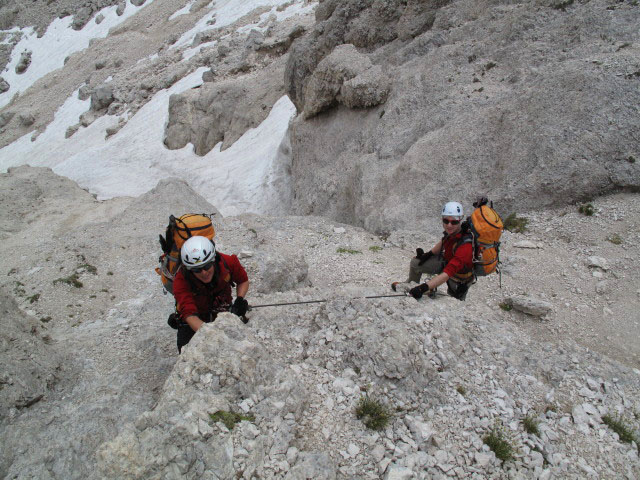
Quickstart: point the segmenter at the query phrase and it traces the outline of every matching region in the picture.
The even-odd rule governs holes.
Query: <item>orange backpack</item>
[[[169,218],[169,223],[166,229],[165,237],[159,235],[159,240],[164,253],[159,258],[159,266],[155,270],[160,275],[164,290],[173,294],[173,280],[176,273],[181,264],[180,250],[185,241],[192,236],[203,236],[213,241],[215,233],[211,218],[214,214],[206,214],[186,214],[176,219],[172,214]]]
[[[485,276],[497,271],[499,264],[499,254],[500,238],[504,228],[503,222],[498,214],[493,208],[493,202],[488,206],[488,200],[484,198],[473,204],[476,208],[468,219],[469,223],[470,231],[473,237],[474,255],[473,261],[474,265],[474,272],[476,276]]]

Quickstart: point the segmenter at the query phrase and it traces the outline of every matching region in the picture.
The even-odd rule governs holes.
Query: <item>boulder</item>
[[[0,114],[0,128],[2,128],[8,124],[14,116],[15,114],[14,112],[6,111],[1,113]]]
[[[21,74],[25,72],[29,66],[31,62],[32,52],[28,50],[24,50],[21,54],[20,58],[15,68],[15,72],[18,74]]]
[[[10,85],[9,84],[4,78],[0,77],[0,93],[3,93],[9,90],[10,89]]]
[[[365,55],[358,52],[354,45],[347,44],[338,46],[332,52],[320,62],[310,78],[305,88],[304,118],[310,118],[338,103],[341,103],[351,108],[372,106],[384,102],[388,93],[389,85],[384,76],[380,67],[373,68],[371,60]]]
[[[29,127],[33,125],[35,123],[35,119],[34,115],[30,113],[25,113],[27,114],[20,114],[18,115],[18,119],[21,125],[25,127]]]
[[[91,94],[91,99],[90,110],[97,111],[105,109],[114,101],[113,87],[109,85],[101,85],[94,90]]]
[[[513,309],[532,316],[543,317],[551,313],[553,309],[553,305],[550,303],[530,296],[522,295],[516,295],[505,299],[505,303],[513,307]]]
[[[257,284],[256,288],[258,292],[265,293],[282,292],[307,285],[309,283],[308,276],[308,265],[302,254],[288,254],[283,252],[271,251],[269,253],[263,252],[256,252],[247,263],[251,265],[250,269],[256,271],[255,275]]]

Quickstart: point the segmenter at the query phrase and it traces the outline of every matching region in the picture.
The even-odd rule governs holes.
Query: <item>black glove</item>
[[[421,298],[423,294],[428,292],[429,288],[427,284],[425,283],[417,286],[411,289],[409,292],[410,295],[417,300]]]
[[[424,254],[424,250],[421,248],[417,248],[416,251],[416,257],[414,258],[421,258]]]
[[[421,266],[422,265],[434,255],[431,251],[429,251],[427,252],[422,254],[419,258],[419,260],[418,265]]]
[[[247,313],[248,309],[248,302],[244,298],[239,296],[236,299],[230,309],[230,312],[240,317],[242,317]]]

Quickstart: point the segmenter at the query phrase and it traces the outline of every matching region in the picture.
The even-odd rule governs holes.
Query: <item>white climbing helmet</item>
[[[184,243],[181,249],[181,254],[182,264],[189,270],[201,268],[214,261],[216,252],[214,243],[206,237],[200,236],[193,236]]]
[[[451,201],[453,202],[447,202],[444,206],[442,210],[442,217],[448,216],[462,218],[464,214],[462,205],[460,203]]]

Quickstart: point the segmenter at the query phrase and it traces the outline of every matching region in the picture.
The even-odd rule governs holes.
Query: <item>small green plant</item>
[[[592,204],[590,203],[585,203],[587,204],[580,205],[578,209],[578,212],[586,216],[593,216],[595,210]]]
[[[574,0],[566,0],[561,2],[554,4],[553,7],[553,8],[558,10],[565,11],[567,7],[573,4]]]
[[[23,283],[19,281],[15,281],[14,294],[18,295],[19,296],[25,296],[26,294],[26,292],[24,288],[24,284]]]
[[[381,430],[385,428],[389,421],[391,416],[388,407],[378,400],[372,398],[367,395],[360,398],[355,409],[355,413],[357,418],[362,420],[366,427],[375,430]]]
[[[242,415],[238,413],[231,411],[227,411],[219,410],[212,414],[210,414],[210,418],[215,422],[221,422],[225,425],[228,430],[232,430],[236,424],[242,421],[248,421],[252,422],[256,419],[253,415]]]
[[[52,317],[48,316],[44,317],[41,317],[40,320],[42,323],[47,323],[52,320]]]
[[[82,288],[83,284],[79,279],[78,273],[74,273],[68,277],[60,278],[53,280],[53,285],[57,285],[58,283],[62,283],[70,285],[76,288]]]
[[[354,250],[340,247],[335,251],[338,253],[358,254],[362,253],[362,252],[358,250]]]
[[[630,155],[627,159],[628,162],[632,164],[636,162],[636,161],[635,157],[631,156]]]
[[[255,235],[257,235],[257,231],[253,228],[249,228],[249,231],[253,233]]]
[[[16,268],[12,268],[7,274],[7,276],[10,276],[16,273],[17,273],[17,269]]]
[[[618,417],[614,417],[608,414],[602,417],[603,422],[616,433],[617,433],[621,441],[626,443],[630,443],[635,440],[637,444],[639,439],[636,439],[631,429],[623,418]]]
[[[511,311],[513,308],[512,304],[511,304],[507,302],[501,302],[499,305],[500,308],[504,311]]]
[[[87,263],[86,263],[79,265],[77,268],[85,271],[94,275],[97,275],[97,268],[94,266]]]
[[[518,218],[515,212],[509,215],[506,219],[504,223],[504,228],[509,231],[515,233],[523,233],[527,230],[527,226],[529,221],[527,218],[522,217]]]
[[[370,246],[369,249],[371,251],[375,253],[376,253],[382,250],[382,247],[378,246]]]
[[[107,274],[108,276],[112,276],[114,275],[112,271],[108,271]]]
[[[616,233],[607,238],[608,241],[616,245],[618,245],[622,244],[622,239],[620,235]]]
[[[40,294],[35,294],[27,298],[31,304],[39,300],[38,299],[40,298]]]
[[[496,424],[492,430],[483,438],[483,442],[495,453],[496,457],[505,462],[513,458],[513,447],[506,437],[503,429],[500,425]]]
[[[456,390],[460,395],[465,396],[467,392],[465,387],[462,385],[458,385],[456,388]]]
[[[538,426],[538,422],[535,418],[531,416],[526,416],[522,421],[523,426],[526,432],[534,435],[539,436],[540,432]]]
[[[490,61],[484,65],[484,70],[487,71],[488,71],[497,66],[498,65],[494,62]]]

